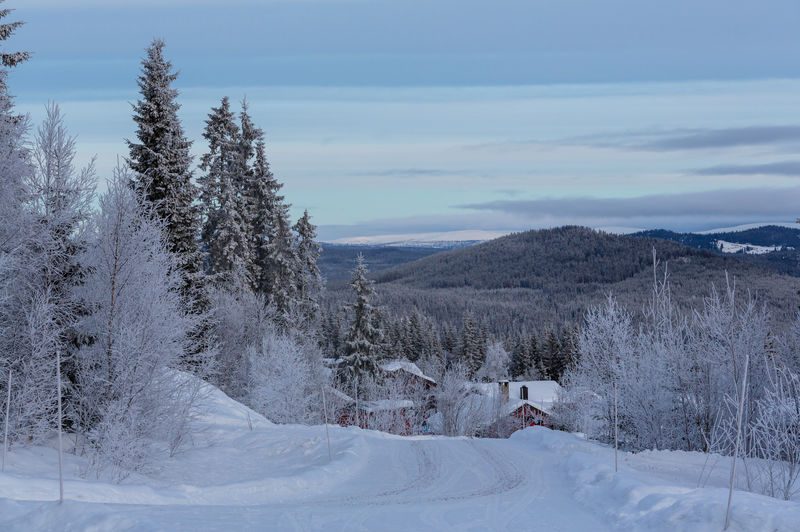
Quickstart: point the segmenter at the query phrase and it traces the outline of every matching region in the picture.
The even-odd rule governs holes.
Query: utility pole
[[[9,427],[10,407],[11,391],[12,375],[12,371],[9,367],[9,371],[7,383],[7,399],[5,413],[4,445],[3,449],[2,468],[3,473],[5,469],[6,458],[8,446],[8,433]]]
[[[62,456],[63,452],[62,441],[62,404],[61,369],[61,364],[60,349],[56,349],[57,375],[57,382],[58,404],[57,412],[58,418],[58,458],[59,480],[59,504],[63,504],[63,461]]]
[[[332,460],[332,456],[328,424],[328,417],[327,410],[325,389],[325,385],[323,383],[322,390],[323,410],[325,422],[325,428],[327,443],[329,458],[329,462],[333,461]]]

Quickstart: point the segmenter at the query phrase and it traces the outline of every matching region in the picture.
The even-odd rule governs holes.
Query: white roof
[[[511,399],[505,406],[504,409],[507,415],[512,413],[524,405],[528,405],[549,415],[551,413],[550,408],[550,404],[547,405],[547,407],[543,407],[541,403],[537,403],[529,400],[515,400]]]
[[[380,365],[381,369],[388,372],[396,372],[394,371],[402,370],[428,381],[435,383],[435,380],[425,375],[417,365],[407,360],[394,360],[387,362]]]
[[[397,410],[414,408],[414,402],[410,400],[399,400],[385,399],[383,400],[369,401],[360,406],[365,412],[375,412]]]
[[[521,399],[520,390],[523,386],[527,386],[528,390],[528,400],[537,405],[549,406],[556,401],[558,394],[562,389],[560,385],[555,381],[547,380],[541,380],[537,381],[523,381],[509,382],[509,402]]]

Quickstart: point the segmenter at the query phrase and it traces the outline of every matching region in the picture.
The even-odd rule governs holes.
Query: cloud
[[[800,177],[800,161],[783,161],[771,163],[748,165],[720,165],[693,170],[692,174],[713,176],[720,175],[768,175],[781,176]]]
[[[390,169],[358,172],[356,176],[403,178],[432,177],[455,176],[467,175],[467,172],[440,169],[426,168],[398,168]]]
[[[699,130],[693,130],[684,134],[654,140],[634,146],[637,149],[657,151],[669,151],[703,149],[726,148],[745,146],[777,144],[800,141],[800,126],[752,126],[751,127]]]
[[[462,209],[478,212],[447,215],[377,219],[350,225],[323,225],[318,229],[321,240],[332,240],[336,238],[388,234],[423,233],[472,229],[504,231],[519,231],[570,225],[579,225],[598,228],[662,228],[680,231],[693,231],[758,222],[788,222],[796,219],[800,202],[800,186],[791,188],[722,190],[691,193],[650,195],[630,198],[573,198],[496,201],[458,206]]]
[[[738,216],[744,219],[780,216],[784,218],[795,218],[800,202],[800,186],[790,188],[721,190],[672,194],[661,194],[627,198],[571,198],[524,200],[503,200],[457,206],[466,209],[539,217],[548,216],[559,218],[606,218],[610,219],[676,217],[683,216]]]

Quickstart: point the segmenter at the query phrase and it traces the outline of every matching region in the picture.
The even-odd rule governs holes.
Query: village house
[[[508,381],[504,380],[495,384],[500,400],[500,412],[494,424],[494,435],[501,437],[507,437],[515,431],[531,426],[549,426],[553,403],[557,400],[558,393],[562,389],[556,381]]]
[[[422,424],[427,412],[434,408],[432,388],[436,386],[436,381],[423,373],[417,365],[407,360],[391,360],[380,365],[385,380],[391,384],[388,388],[390,397],[378,400],[359,401],[338,391],[339,406],[335,411],[335,418],[339,425],[376,429],[400,435],[410,435],[423,430]]]

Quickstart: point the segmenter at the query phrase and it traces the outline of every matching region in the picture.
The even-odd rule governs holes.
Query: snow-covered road
[[[98,531],[145,530],[324,530],[328,531],[493,530],[599,531],[608,530],[720,530],[726,492],[717,488],[698,488],[653,477],[649,472],[637,470],[635,456],[624,459],[622,473],[613,475],[611,450],[571,435],[542,429],[528,429],[507,440],[424,437],[406,438],[352,428],[331,427],[333,459],[329,462],[324,427],[278,426],[213,390],[207,401],[202,429],[190,450],[160,462],[148,474],[133,475],[119,485],[80,474],[86,463],[76,456],[68,456],[64,505],[56,504],[55,453],[49,448],[15,449],[5,474],[0,474],[0,530],[87,530]],[[733,530],[800,530],[800,505],[738,493]],[[646,458],[651,464],[659,459],[657,454]]]

